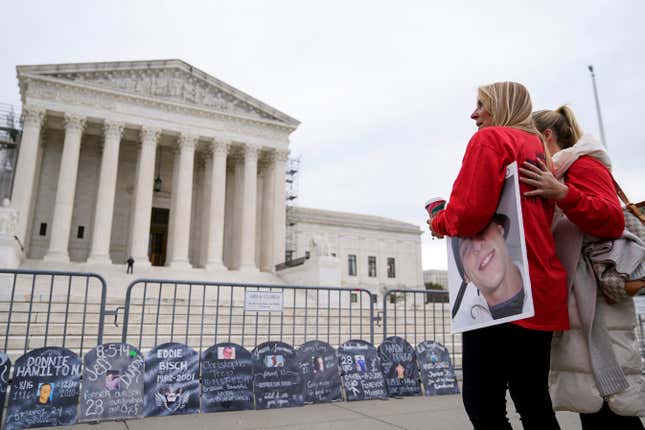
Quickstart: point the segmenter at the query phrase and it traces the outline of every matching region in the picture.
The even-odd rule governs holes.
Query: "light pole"
[[[599,99],[597,89],[594,72],[593,65],[589,65],[588,70],[590,71],[593,88],[595,100],[598,119],[601,138],[603,144],[607,149],[607,144],[604,132],[604,128],[601,113]]]

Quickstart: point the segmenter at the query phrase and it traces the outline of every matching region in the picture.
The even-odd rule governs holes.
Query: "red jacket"
[[[589,156],[582,156],[571,165],[567,171],[564,178],[569,190],[564,199],[560,201],[558,205],[570,221],[577,225],[583,232],[604,239],[614,239],[621,236],[625,225],[623,212],[609,171],[597,160]]]
[[[546,158],[540,138],[532,134],[511,127],[487,127],[475,133],[468,144],[459,174],[455,180],[447,208],[432,219],[432,227],[435,232],[450,236],[471,237],[487,226],[497,209],[505,177],[506,167],[515,160],[520,168],[523,162]],[[533,188],[520,182],[521,206],[535,313],[534,317],[513,322],[525,328],[550,331],[569,329],[569,322],[567,308],[567,275],[556,254],[554,241],[550,230],[555,204],[551,201],[535,197],[527,197],[522,194]]]

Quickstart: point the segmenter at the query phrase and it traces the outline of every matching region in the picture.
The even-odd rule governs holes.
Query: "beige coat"
[[[569,298],[569,311],[571,330],[554,334],[551,353],[551,370],[549,378],[550,392],[554,409],[586,413],[596,412],[602,407],[603,399],[598,390],[591,370],[590,355],[586,338],[582,330],[576,304],[575,297],[571,291]],[[620,415],[637,416],[645,416],[645,382],[641,372],[641,361],[637,340],[635,336],[635,312],[633,300],[629,299],[617,304],[610,305],[599,295],[596,304],[596,318],[603,321],[608,330],[614,352],[629,384],[627,390],[607,397],[608,404],[612,411]]]
[[[549,377],[550,392],[554,409],[585,413],[593,413],[601,409],[604,400],[598,388],[595,377],[602,376],[604,386],[612,389],[606,399],[611,410],[619,415],[636,416],[645,416],[645,380],[641,372],[641,358],[635,333],[636,317],[633,299],[629,299],[617,304],[608,304],[596,287],[593,277],[589,278],[589,273],[585,273],[584,264],[579,264],[584,234],[560,212],[554,219],[554,234],[558,256],[569,274],[569,293],[568,306],[571,330],[554,333],[551,352],[551,371]],[[562,176],[567,169],[580,155],[591,155],[610,169],[610,162],[603,147],[591,137],[584,136],[577,144],[556,154],[554,160],[558,177]],[[600,328],[602,344],[611,347],[611,351],[600,349],[604,359],[597,361],[611,367],[592,367],[589,327],[589,321]],[[587,331],[584,327],[583,321],[587,321]],[[595,352],[596,356],[599,352],[596,344]]]

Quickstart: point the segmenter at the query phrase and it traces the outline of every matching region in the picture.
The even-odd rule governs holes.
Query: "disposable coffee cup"
[[[433,217],[439,212],[445,208],[446,200],[440,197],[435,197],[427,200],[425,204],[425,208],[428,213],[430,217]]]

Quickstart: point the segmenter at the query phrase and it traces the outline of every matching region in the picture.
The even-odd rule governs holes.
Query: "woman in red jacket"
[[[539,197],[521,196],[521,204],[535,315],[527,319],[465,332],[463,336],[463,399],[465,408],[475,429],[511,429],[506,412],[506,392],[508,388],[525,429],[559,429],[548,393],[548,378],[552,332],[556,330],[566,330],[569,326],[566,298],[566,272],[557,257],[550,229],[555,203]],[[520,166],[526,161],[535,164],[540,160],[549,164],[549,156],[531,119],[532,104],[527,89],[519,83],[503,82],[480,87],[478,91],[477,106],[471,116],[479,129],[468,143],[459,174],[454,184],[447,207],[428,222],[434,236],[471,237],[481,232],[490,222],[498,205],[505,177],[506,167],[514,161]],[[532,188],[527,185],[520,184],[522,194]]]
[[[605,429],[644,429],[643,425],[637,415],[645,415],[645,381],[640,373],[641,363],[634,332],[636,318],[633,301],[629,299],[610,304],[599,293],[595,277],[588,272],[582,252],[585,244],[608,239],[617,239],[613,246],[620,244],[625,222],[610,172],[611,163],[604,146],[590,135],[583,135],[571,109],[565,105],[555,110],[543,110],[533,114],[534,121],[553,154],[554,174],[542,164],[523,166],[521,181],[535,187],[527,196],[542,196],[557,202],[557,210],[552,228],[558,254],[569,275],[569,314],[572,322],[571,330],[554,335],[552,346],[551,373],[549,379],[553,407],[558,410],[567,410],[580,413],[582,428],[586,430]],[[623,261],[624,270],[629,270]]]

